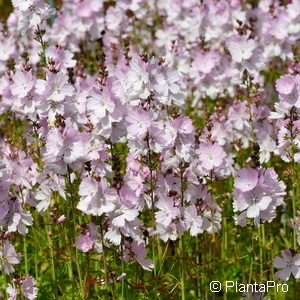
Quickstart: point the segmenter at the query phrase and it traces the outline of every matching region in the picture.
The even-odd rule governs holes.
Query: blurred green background
[[[0,0],[0,20],[2,21],[6,19],[9,14],[12,10],[11,0]]]

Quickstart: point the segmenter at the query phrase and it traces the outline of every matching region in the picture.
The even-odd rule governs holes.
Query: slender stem
[[[263,279],[263,249],[262,236],[262,232],[263,224],[259,225],[261,226],[258,226],[259,243],[260,257],[260,272],[261,282]]]
[[[25,271],[27,275],[29,274],[28,265],[28,259],[27,250],[27,246],[26,235],[24,235],[23,238],[23,249],[24,253],[25,267]]]
[[[68,273],[70,281],[73,282],[73,276],[72,261],[72,257],[69,247],[67,239],[66,231],[65,230],[65,226],[62,226],[62,230],[65,242],[65,246],[67,250],[69,260],[68,258]]]
[[[106,260],[106,256],[104,244],[104,238],[102,224],[102,218],[100,218],[100,231],[101,237],[102,249],[104,265],[105,277],[105,281],[106,287],[110,290],[112,294],[112,298],[115,299],[114,291],[113,290],[110,285],[108,273],[109,273]]]
[[[249,278],[248,282],[249,284],[251,283],[252,275],[253,266],[254,260],[254,251],[255,253],[254,248],[254,233],[255,231],[253,227],[252,230],[252,238],[251,259],[250,267]]]
[[[168,249],[169,243],[169,241],[168,241],[165,247],[164,252],[162,257],[162,261],[161,262],[159,271],[157,275],[159,277],[160,274],[162,270],[165,260],[166,254]]]
[[[154,231],[155,227],[155,218],[154,214],[155,210],[154,203],[154,191],[153,172],[153,168],[152,161],[150,144],[149,139],[149,135],[147,136],[148,156],[148,165],[150,172],[150,188],[151,208],[152,228]],[[152,252],[154,267],[153,272],[154,270],[154,277],[156,277],[157,273],[157,267],[159,264],[161,251],[159,237],[157,236],[156,240],[158,252],[157,250],[157,257],[156,254],[154,238],[152,241]]]
[[[294,107],[293,107],[290,112],[289,128],[290,130],[290,146],[291,166],[291,170],[292,174],[291,178],[292,182],[291,181],[292,196],[291,194],[292,200],[292,206],[293,226],[293,248],[296,249],[297,245],[296,221],[296,211],[297,191],[297,167],[295,161],[295,152],[296,154],[295,146],[296,132],[296,128],[294,131],[294,112],[295,114]]]
[[[121,288],[122,298],[120,299],[125,299],[124,295],[125,287],[125,281],[124,279],[120,280],[122,281],[121,284],[122,284]],[[122,261],[122,274],[124,274],[124,260],[122,259],[121,263]]]
[[[46,225],[46,232],[49,245],[50,253],[51,265],[52,275],[52,279],[55,285],[56,280],[55,267],[54,254],[53,247],[53,243],[51,238],[49,234],[51,232],[49,227],[50,226]]]
[[[40,28],[38,24],[37,26],[36,35],[36,40],[41,44],[42,48],[42,53],[41,57],[43,61],[43,64],[46,68],[47,64],[46,52],[47,44],[44,42],[43,37],[44,33],[43,32]]]
[[[186,299],[185,290],[185,264],[183,259],[184,255],[184,246],[183,237],[185,236],[181,236],[181,238],[179,240],[180,253],[181,265],[181,295],[182,300],[184,300]]]
[[[196,262],[198,267],[200,264],[200,254],[199,243],[200,243],[198,235],[196,237]],[[201,293],[201,281],[198,275],[197,277],[197,297],[201,298],[200,297]]]
[[[68,168],[67,175],[69,191],[71,200],[72,210],[72,216],[73,226],[75,230],[77,224],[76,220],[75,209],[75,197],[73,194],[73,190],[71,178],[71,171],[68,166]],[[79,255],[78,254],[78,250],[76,246],[75,248],[75,262],[77,270],[79,281],[80,289],[80,293],[83,298],[85,294],[85,288],[83,284],[81,272]],[[73,237],[75,242],[76,238],[76,232],[77,231],[73,230],[74,235]]]

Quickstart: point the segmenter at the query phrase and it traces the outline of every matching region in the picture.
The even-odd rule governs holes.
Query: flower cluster
[[[263,168],[256,169],[252,168],[245,169],[241,169],[237,174],[234,185],[235,188],[234,193],[234,197],[233,208],[235,212],[242,212],[237,218],[237,222],[241,225],[246,225],[246,218],[253,218],[256,225],[260,224],[262,222],[266,221],[270,222],[276,215],[276,206],[284,205],[283,198],[286,193],[285,190],[286,186],[282,181],[278,181],[278,176],[272,167],[267,169]]]

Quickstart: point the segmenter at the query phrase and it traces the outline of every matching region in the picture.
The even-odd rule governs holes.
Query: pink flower
[[[57,220],[58,223],[63,223],[66,219],[65,215],[61,215]]]
[[[184,219],[187,224],[187,226],[190,230],[190,232],[191,236],[195,236],[198,234],[203,232],[209,226],[206,226],[203,223],[206,223],[204,218],[197,214],[197,210],[194,204],[184,209]]]
[[[278,180],[278,176],[273,168],[260,168],[255,170],[245,169],[239,171],[239,176],[235,185],[233,206],[235,212],[242,212],[241,218],[236,218],[241,225],[242,221],[246,222],[245,217],[254,218],[255,225],[260,224],[261,220],[270,222],[276,215],[276,207],[282,205],[283,205],[283,198],[286,193],[285,190],[285,184],[281,181]]]
[[[31,72],[25,72],[18,70],[12,77],[13,82],[14,82],[10,87],[12,95],[22,98],[26,97],[28,94],[32,89],[34,85],[34,81]]]
[[[293,76],[289,75],[283,75],[285,76],[281,76],[276,82],[276,90],[280,93],[286,95],[287,95],[291,94],[295,86],[295,80]]]
[[[88,234],[86,235],[81,235],[78,237],[77,248],[82,251],[86,253],[87,252],[93,248],[94,241],[92,240]]]
[[[255,41],[251,39],[248,40],[246,36],[238,36],[236,35],[231,37],[227,44],[229,50],[233,60],[240,63],[244,60],[246,60],[250,59],[253,54],[254,50],[256,49],[257,45]]]
[[[193,64],[193,70],[201,72],[205,74],[209,74],[213,70],[220,59],[218,53],[214,51],[208,51],[210,52],[205,52],[197,55]]]
[[[6,37],[5,38],[0,36],[0,62],[2,61],[6,61],[12,56],[15,51],[16,45],[13,37],[12,36]]]
[[[4,274],[9,274],[14,272],[15,270],[13,266],[11,265],[19,264],[20,262],[21,256],[18,252],[17,254],[14,247],[8,240],[5,240],[2,245],[2,247],[0,244],[0,258],[2,259],[2,263],[3,269]]]
[[[36,1],[34,0],[12,0],[12,5],[16,8],[20,9],[21,11],[25,11],[29,9],[29,7],[33,5]]]
[[[79,189],[79,194],[81,198],[77,206],[78,209],[82,211],[86,214],[91,214],[96,216],[100,216],[105,213],[111,212],[116,208],[115,202],[117,199],[117,194],[115,190],[109,188],[107,182],[103,177],[100,182],[96,180],[89,178],[84,178],[81,183]]]
[[[255,40],[246,38],[246,36],[234,35],[228,40],[227,46],[229,50],[233,60],[234,61],[241,64],[244,68],[251,72],[261,69],[264,65],[261,54],[263,53],[261,49]]]
[[[35,279],[31,276],[22,281],[21,288],[23,294],[27,299],[31,300],[36,298],[37,297],[38,289],[35,287],[34,286],[36,283]]]
[[[123,273],[119,276],[118,276],[116,280],[119,281],[123,280],[127,275],[126,273]]]
[[[83,17],[87,18],[91,17],[93,12],[95,12],[99,11],[102,7],[103,4],[97,0],[84,0],[78,3],[77,2],[76,12],[79,17]]]
[[[80,132],[74,128],[70,120],[66,120],[66,127],[62,130],[55,128],[51,128],[47,136],[46,145],[45,159],[48,168],[56,172],[61,174],[65,174],[67,170],[67,165],[75,169],[79,166],[79,162],[83,163],[89,159],[88,153],[89,149],[89,135],[85,132]]]
[[[112,220],[112,224],[116,227],[124,227],[126,221],[129,222],[134,220],[139,214],[138,210],[134,209],[131,209],[122,204],[119,204],[114,210],[111,215]]]
[[[12,284],[8,284],[8,286],[6,290],[6,293],[10,296],[6,299],[9,300],[16,300],[18,295],[18,292],[16,287],[11,285]]]
[[[56,102],[60,102],[64,100],[66,96],[72,96],[74,90],[73,86],[68,83],[68,75],[62,72],[57,72],[59,73],[49,73],[47,77],[47,81],[38,80],[38,84],[39,83],[37,92],[38,94],[42,94],[47,100]]]
[[[159,200],[156,204],[156,206],[159,210],[159,211],[155,213],[156,222],[161,224],[166,227],[170,225],[175,218],[180,214],[178,207],[177,208],[174,204],[174,200],[168,197],[164,197]]]
[[[293,256],[290,250],[283,250],[281,251],[282,257],[283,258],[276,256],[274,260],[274,264],[275,268],[282,268],[282,270],[276,272],[275,275],[275,279],[280,279],[284,281],[287,281],[290,277],[291,273],[296,279],[300,278],[300,254],[295,255]]]
[[[130,139],[134,139],[138,138],[139,139],[143,139],[146,135],[147,132],[151,125],[151,120],[149,115],[147,112],[140,109],[136,109],[129,112],[128,116],[126,118],[126,122],[128,125],[127,129],[128,133],[128,138]]]
[[[48,208],[50,204],[52,195],[52,191],[48,186],[47,184],[41,184],[35,195],[35,200],[39,202],[38,203],[36,206],[36,210],[37,208],[38,212],[45,212]]]
[[[54,63],[54,68],[62,70],[63,69],[71,68],[75,67],[77,61],[73,59],[73,53],[70,51],[57,46],[52,46],[46,49],[46,56],[48,60],[50,59],[55,62]]]
[[[208,170],[212,170],[213,168],[220,167],[223,162],[225,157],[226,157],[226,154],[222,147],[217,144],[219,143],[204,142],[206,143],[201,143],[199,149],[198,154],[199,152],[199,159],[203,167]]]
[[[94,89],[90,92],[90,97],[88,101],[87,102],[87,109],[91,112],[91,116],[94,120],[96,118],[101,119],[105,117],[107,113],[111,114],[114,110],[115,108],[115,104],[111,98],[108,92],[104,90],[104,92],[100,93]]]
[[[142,268],[150,272],[153,267],[153,261],[148,259],[145,259],[146,255],[145,243],[141,241],[134,240],[131,244],[127,243],[125,243],[125,251],[123,259],[126,260],[130,259],[134,259],[140,264]]]
[[[55,10],[50,7],[47,3],[42,0],[14,0],[14,4],[16,8],[15,12],[18,18],[18,28],[23,34],[30,28],[35,28],[41,23],[55,13]]]
[[[247,169],[243,169],[239,171],[238,172],[238,176],[235,180],[234,187],[242,191],[242,192],[246,192],[251,190],[257,185],[258,181],[258,173],[256,169],[249,168]]]
[[[12,194],[9,198],[2,201],[0,201],[0,226],[8,227],[7,228],[9,232],[14,232],[18,231],[21,234],[25,235],[28,231],[27,226],[33,225],[32,224],[33,219],[30,212],[24,212],[23,209],[21,200],[17,198],[18,197]]]
[[[179,134],[186,135],[192,134],[194,130],[194,127],[191,119],[187,117],[181,116],[180,116],[173,121],[173,125],[176,130]]]

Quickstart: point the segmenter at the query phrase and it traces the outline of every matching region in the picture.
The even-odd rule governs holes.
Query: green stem
[[[179,240],[180,255],[181,265],[181,295],[182,300],[184,300],[186,299],[185,290],[185,264],[183,259],[184,257],[184,250],[183,235]]]
[[[62,226],[62,230],[65,241],[65,246],[67,250],[68,258],[68,263],[67,261],[68,269],[68,273],[69,279],[72,283],[73,281],[73,274],[72,261],[72,257],[68,243],[67,238],[66,232],[65,230],[65,226]]]
[[[75,261],[77,269],[79,281],[80,287],[80,292],[82,297],[84,297],[84,288],[82,279],[80,266],[79,261],[78,250],[76,246],[75,248]]]
[[[254,257],[255,253],[254,248],[254,235],[255,231],[253,227],[252,229],[252,239],[251,258],[250,269],[248,282],[250,285],[251,281],[253,268]]]
[[[150,172],[150,188],[151,208],[152,229],[154,230],[155,228],[155,218],[154,213],[155,209],[154,204],[154,192],[153,173],[153,167],[152,162],[150,145],[149,140],[149,136],[147,136],[148,156],[148,165]],[[161,253],[159,237],[157,235],[156,240],[158,252],[157,250],[157,256],[156,258],[155,241],[155,237],[152,241],[152,255],[154,267],[153,272],[154,270],[154,276],[156,279],[157,271],[157,266],[159,265],[160,257],[160,251]]]
[[[165,247],[165,248],[162,259],[159,271],[157,275],[159,277],[160,274],[163,268],[163,267],[165,260],[166,254],[168,249],[169,243],[169,241],[168,241]]]
[[[52,279],[54,284],[56,283],[56,279],[55,264],[54,258],[53,243],[51,238],[49,234],[51,231],[48,225],[46,225],[46,232],[49,245],[50,252],[51,268]]]
[[[109,273],[106,260],[106,255],[105,251],[103,234],[102,223],[102,217],[100,220],[100,230],[102,246],[103,260],[104,264],[105,280],[106,287],[109,289],[112,294],[112,299],[115,299],[114,291],[111,287],[109,280],[108,272]]]
[[[259,243],[260,257],[260,276],[262,282],[263,279],[263,251],[262,234],[263,224],[261,224],[258,228],[259,239]]]
[[[27,250],[27,246],[26,235],[24,235],[23,238],[23,249],[24,253],[25,267],[25,272],[27,276],[29,274],[28,265],[28,259]]]
[[[70,200],[72,207],[72,213],[73,229],[74,227],[73,234],[74,232],[73,238],[75,242],[76,238],[76,231],[75,229],[77,224],[76,221],[75,208],[76,210],[75,203],[75,198],[73,194],[73,189],[71,179],[71,175],[70,173],[71,171],[68,166],[67,177],[70,196]],[[81,297],[84,298],[85,292],[85,288],[83,284],[81,270],[80,265],[80,261],[77,247],[75,247],[75,262],[77,270],[79,280],[80,290]]]

